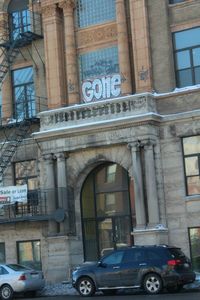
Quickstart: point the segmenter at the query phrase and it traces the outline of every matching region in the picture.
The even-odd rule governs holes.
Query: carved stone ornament
[[[99,43],[111,41],[115,41],[117,38],[117,29],[116,24],[109,24],[111,25],[102,26],[98,28],[93,28],[90,30],[82,30],[77,33],[77,38],[78,48],[86,47],[90,45],[94,45],[95,43]]]
[[[57,8],[58,10],[58,8],[56,4],[52,4],[54,5],[50,5],[42,7],[41,11],[43,18],[48,18],[57,16],[58,12]]]

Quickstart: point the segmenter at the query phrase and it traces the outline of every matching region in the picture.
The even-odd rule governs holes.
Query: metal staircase
[[[2,145],[1,144],[0,159],[0,178],[2,178],[4,172],[6,168],[7,168],[11,161],[13,156],[15,153],[18,146],[23,140],[26,137],[32,123],[33,122],[29,119],[24,119],[23,121],[15,124],[15,127],[12,133],[4,141]]]
[[[38,26],[32,12],[33,20],[31,28],[30,27],[31,31],[20,32],[13,37],[9,36],[8,32],[9,32],[8,28],[4,28],[5,35],[3,37],[1,34],[0,41],[0,91],[4,80],[17,56],[21,54],[24,59],[25,59],[21,50],[22,48],[26,47],[35,41],[39,39],[43,38],[41,31],[38,31]],[[12,122],[4,122],[1,118],[0,129],[5,128],[10,128],[8,135],[5,135],[5,139],[0,145],[0,183],[7,167],[9,166],[18,146],[28,134],[32,123],[37,119],[34,117],[26,118],[24,114],[24,117],[20,119],[17,119]],[[28,53],[31,55],[29,49],[27,48]]]

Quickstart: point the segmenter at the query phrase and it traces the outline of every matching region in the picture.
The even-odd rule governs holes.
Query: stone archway
[[[133,243],[133,238],[131,234],[132,229],[135,224],[135,215],[133,186],[129,179],[128,172],[118,164],[109,162],[104,162],[93,169],[89,174],[83,184],[81,195],[81,213],[83,237],[84,255],[84,260],[86,261],[97,260],[100,256],[113,249],[134,244]]]

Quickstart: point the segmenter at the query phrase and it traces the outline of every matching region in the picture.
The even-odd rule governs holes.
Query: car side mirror
[[[98,262],[98,267],[106,268],[105,267],[107,266],[106,263],[104,263],[101,261]]]

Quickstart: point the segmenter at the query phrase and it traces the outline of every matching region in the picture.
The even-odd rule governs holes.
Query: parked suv
[[[76,268],[72,273],[72,283],[81,296],[92,296],[95,292],[100,290],[105,294],[115,293],[118,289],[133,288],[142,288],[149,294],[158,294],[163,288],[167,288],[168,291],[178,291],[184,284],[191,283],[195,280],[195,274],[192,270],[190,261],[181,250],[180,248],[163,245],[159,245],[157,246],[136,246],[113,251],[105,256],[98,262],[91,262],[85,263],[81,266]]]

